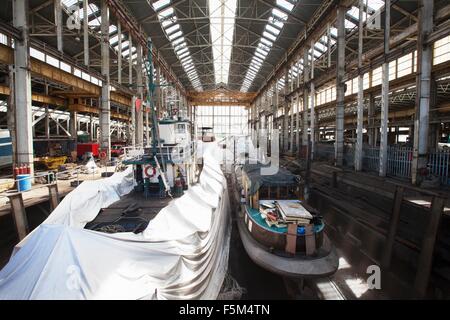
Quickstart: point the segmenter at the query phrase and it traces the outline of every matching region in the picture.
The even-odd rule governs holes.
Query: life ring
[[[144,170],[144,173],[147,178],[152,178],[156,175],[156,171],[155,167],[151,166],[146,166]],[[148,170],[151,169],[152,169],[152,174],[149,174]]]
[[[107,155],[105,151],[101,151],[99,155],[99,158],[103,160],[106,159]]]

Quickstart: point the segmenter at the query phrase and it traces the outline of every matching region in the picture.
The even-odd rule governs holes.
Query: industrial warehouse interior
[[[371,300],[450,300],[450,1],[441,0],[3,0],[0,9],[0,300],[234,300]],[[268,305],[227,305],[222,314],[260,314],[275,313]],[[187,305],[174,311],[179,315],[211,315]]]

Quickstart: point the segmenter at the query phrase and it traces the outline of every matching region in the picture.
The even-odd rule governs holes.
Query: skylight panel
[[[337,28],[333,27],[331,27],[330,30],[330,34],[336,38],[337,36]]]
[[[171,0],[158,0],[160,1],[153,2],[152,5],[153,9],[156,11],[157,11],[165,7],[171,3]]]
[[[369,8],[375,10],[373,11],[378,11],[380,8],[384,6],[384,1],[382,0],[368,0],[368,6]]]
[[[184,47],[179,50],[175,52],[178,54],[179,54],[179,55],[184,53],[188,51],[187,47]]]
[[[101,22],[101,16],[97,17],[96,18],[89,21],[88,24],[89,27],[96,27],[100,26]]]
[[[314,47],[318,50],[322,52],[326,52],[327,50],[327,49],[322,43],[318,42],[316,43],[315,43]]]
[[[192,58],[191,57],[187,57],[185,58],[181,58],[180,60],[182,64],[185,63],[192,61]]]
[[[259,44],[258,42],[258,48],[259,48],[267,52],[271,51],[270,50],[270,47],[267,46],[260,42]]]
[[[176,21],[177,23],[177,18],[176,16],[172,16],[172,17],[166,19],[161,22],[162,27],[166,28],[171,25],[175,23]]]
[[[88,17],[93,14],[99,11],[99,9],[96,5],[91,3],[91,4],[88,5],[87,10],[87,15]],[[84,19],[84,13],[83,8],[81,8],[78,13],[79,19],[82,20]]]
[[[261,59],[255,56],[254,55],[252,62],[253,62],[258,65],[262,65],[262,64],[264,60]]]
[[[69,7],[77,3],[79,1],[77,0],[62,0],[62,4],[67,7]]]
[[[291,3],[285,0],[276,0],[276,4],[280,7],[281,7],[289,11],[290,11],[293,9],[294,5]]]
[[[237,0],[208,0],[210,19],[210,30],[212,45],[213,60],[215,80],[216,83],[228,83],[229,69],[231,57],[231,51],[233,40],[235,21],[235,13]]]
[[[287,20],[288,16],[287,14],[276,8],[273,8],[272,11],[273,15],[279,19],[285,21]]]
[[[109,43],[112,45],[113,45],[118,42],[118,35],[115,35],[109,39]]]
[[[110,25],[109,28],[109,34],[111,34],[117,31],[117,27],[114,25]]]
[[[184,71],[188,77],[192,85],[195,89],[202,90],[202,88],[194,65],[182,31],[180,26],[177,22],[177,17],[174,9],[171,5],[171,0],[159,0],[152,3],[151,5],[156,12],[158,12],[158,18],[167,38],[171,42],[174,52],[178,58]]]
[[[166,29],[165,30],[167,34],[170,34],[174,32],[179,30],[180,29],[180,25],[179,24],[175,24],[171,26]]]
[[[272,16],[270,17],[269,18],[269,23],[270,23],[280,29],[282,29],[284,25],[285,24],[281,21],[277,19],[273,16]]]
[[[174,49],[174,51],[177,51],[187,46],[186,42],[184,42],[180,44],[175,46]]]
[[[261,48],[257,48],[256,51],[256,52],[260,54],[264,57],[267,55],[267,51],[262,50]]]
[[[280,30],[276,28],[275,28],[269,24],[266,25],[266,30],[270,32],[276,36],[278,36],[278,35],[280,32]]]
[[[345,20],[345,28],[348,29],[352,29],[357,26],[352,22],[346,19]]]
[[[169,35],[168,36],[169,40],[171,40],[171,41],[182,36],[183,34],[181,30],[178,31]]]
[[[352,6],[350,10],[347,13],[351,16],[356,20],[359,20],[359,8],[355,6]],[[366,16],[363,11],[363,13],[362,18],[363,16],[363,22],[365,22],[366,18]]]
[[[188,56],[189,54],[189,52],[185,52],[185,53],[179,55],[178,57],[181,59]]]
[[[175,46],[185,41],[184,37],[179,37],[181,38],[178,38],[172,41],[172,45]]]
[[[173,7],[169,7],[169,8],[162,10],[159,14],[158,12],[158,17],[159,19],[163,19],[168,17],[174,14],[174,10]]]
[[[267,46],[272,47],[273,43],[274,42],[272,42],[267,39],[262,37],[260,40],[262,41],[260,42]]]
[[[247,91],[251,85],[253,80],[257,75],[262,64],[266,58],[270,50],[280,33],[285,21],[289,18],[286,12],[290,12],[294,7],[293,1],[281,0],[276,0],[276,4],[278,8],[272,8],[272,16],[270,16],[261,37],[252,59],[241,87],[241,91]],[[293,71],[289,70],[290,77],[292,78]]]
[[[275,41],[276,39],[276,37],[272,34],[266,31],[263,31],[262,35],[264,35],[262,36],[270,40]]]
[[[256,72],[260,71],[259,70],[259,68],[253,65],[250,65],[249,68],[250,70],[254,70]]]

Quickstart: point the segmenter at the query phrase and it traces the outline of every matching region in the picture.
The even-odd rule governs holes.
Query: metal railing
[[[196,141],[193,141],[188,144],[183,144],[185,145],[178,144],[174,146],[157,146],[157,157],[164,158],[164,160],[173,162],[177,164],[182,163],[190,163],[196,151]],[[134,159],[138,160],[142,160],[145,155],[145,149],[149,149],[152,147],[148,146],[149,147],[135,146],[136,147],[130,146],[132,147],[123,147],[125,157],[123,158],[126,160]]]
[[[388,149],[387,172],[387,174],[393,176],[403,178],[411,178],[411,169],[412,165],[413,151],[411,147],[403,147],[390,146]]]
[[[412,170],[413,148],[409,147],[389,146],[388,149],[387,175],[407,179],[411,178]],[[428,174],[440,177],[441,184],[450,185],[450,179],[449,175],[450,167],[450,150],[437,150],[430,153],[428,159]],[[378,172],[379,168],[379,147],[364,146],[363,151],[363,170],[367,171]]]
[[[387,155],[387,175],[402,178],[410,178],[411,176],[412,157],[413,153],[412,148],[408,147],[388,146]],[[363,146],[363,170],[367,171],[378,172],[379,170],[380,152],[380,148],[377,146]]]
[[[442,184],[446,185],[450,185],[449,169],[450,165],[450,150],[437,150],[429,153],[428,163],[429,173],[436,176],[439,176]]]

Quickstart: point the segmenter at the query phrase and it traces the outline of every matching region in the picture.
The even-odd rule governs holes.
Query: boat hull
[[[322,246],[317,250],[317,254],[313,256],[307,256],[300,254],[293,256],[284,256],[276,254],[268,247],[257,241],[252,235],[245,221],[245,206],[241,206],[241,211],[238,216],[237,223],[241,240],[248,255],[256,264],[269,271],[284,277],[293,278],[316,278],[325,277],[334,274],[338,268],[338,257],[336,251],[325,234],[322,235]]]

